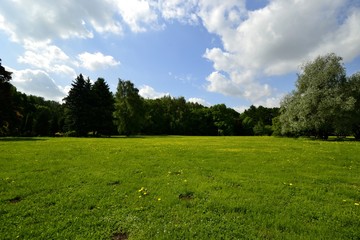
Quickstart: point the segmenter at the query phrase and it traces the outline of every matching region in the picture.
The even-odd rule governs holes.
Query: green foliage
[[[219,104],[212,106],[210,109],[213,117],[214,123],[214,124],[217,128],[218,132],[218,135],[224,135],[229,136],[236,135],[237,130],[236,121],[239,118],[240,114],[233,109],[229,108],[227,108],[225,104]]]
[[[66,115],[65,126],[65,131],[75,131],[77,136],[87,136],[89,132],[93,132],[94,135],[100,135],[104,134],[109,135],[113,132],[113,120],[112,116],[114,108],[114,101],[111,91],[103,78],[98,78],[92,86],[89,77],[86,81],[81,73],[72,84],[72,87],[67,97],[64,98],[66,107],[65,110]]]
[[[282,133],[286,135],[312,135],[326,139],[330,135],[336,132],[341,132],[344,119],[344,113],[353,109],[354,105],[354,98],[349,96],[346,91],[347,85],[345,69],[342,63],[342,58],[332,54],[317,57],[314,61],[306,63],[302,68],[302,72],[298,75],[298,79],[296,85],[297,89],[283,100],[282,105],[280,121],[282,125]]]
[[[81,73],[74,81],[67,97],[64,99],[66,108],[65,109],[66,118],[65,125],[65,129],[68,131],[75,131],[78,136],[86,136],[91,129],[91,123],[93,115],[91,110],[92,106],[92,102],[91,87],[90,79],[85,80]]]
[[[114,98],[111,92],[109,87],[103,78],[98,78],[92,86],[91,90],[92,96],[92,127],[91,125],[92,130],[95,135],[110,135],[113,131],[114,127],[113,122],[114,102]]]
[[[240,119],[242,124],[242,128],[240,134],[241,135],[250,136],[255,135],[259,136],[260,135],[272,135],[273,129],[272,130],[273,123],[273,119],[279,115],[279,108],[266,108],[262,106],[256,107],[252,105],[249,109],[246,110],[241,114]]]
[[[360,140],[360,72],[358,72],[349,77],[348,82],[348,87],[347,91],[351,97],[355,100],[354,106],[352,109],[350,107],[346,107],[346,109],[351,109],[351,110],[345,112],[345,116],[344,118],[346,121],[341,125],[343,126],[350,127],[350,129],[353,134],[357,140]]]
[[[6,138],[0,139],[0,239],[115,239],[121,236],[130,239],[357,239],[360,235],[360,183],[359,141],[315,141],[300,138],[296,139],[265,137],[144,137],[140,138]]]
[[[272,119],[272,135],[275,136],[279,136],[283,135],[281,133],[281,127],[280,116],[278,116]]]
[[[129,81],[124,81],[120,79],[119,80],[115,97],[115,110],[114,115],[118,128],[118,132],[127,136],[140,133],[142,123],[143,123],[145,115],[144,114],[144,105],[143,100],[138,93],[140,91]]]
[[[175,98],[169,96],[165,96],[158,99],[146,99],[145,102],[146,115],[144,124],[142,129],[142,133],[151,135],[155,134],[178,135],[217,135],[217,129],[214,123],[213,115],[211,109],[196,103],[187,102],[183,97]]]
[[[12,78],[12,72],[6,71],[6,69],[2,66],[1,59],[0,60],[0,84],[2,87],[2,84],[9,82]]]
[[[9,82],[12,78],[12,73],[5,70],[5,69],[1,64],[1,58],[0,60],[0,136],[4,136],[10,134],[12,129],[15,129],[15,125],[17,121],[18,117],[16,113],[16,107],[13,102],[14,88]]]

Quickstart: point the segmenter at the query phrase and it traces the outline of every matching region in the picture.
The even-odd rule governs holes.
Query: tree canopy
[[[218,104],[208,107],[197,103],[187,102],[184,97],[176,97],[166,96],[156,99],[144,99],[139,95],[139,91],[132,82],[119,79],[116,94],[112,94],[106,81],[102,78],[92,81],[81,74],[72,82],[71,88],[63,103],[48,101],[42,98],[21,93],[11,84],[11,72],[7,71],[0,65],[0,136],[12,135],[21,136],[53,136],[57,135],[78,136],[123,134],[127,136],[136,134],[167,135],[257,135],[314,136],[318,138],[327,139],[329,135],[345,136],[352,135],[360,141],[360,73],[355,73],[347,78],[342,58],[334,54],[328,54],[317,58],[302,65],[296,81],[296,89],[286,96],[281,103],[281,108],[268,108],[261,106],[251,106],[241,114],[223,104]]]
[[[132,82],[119,79],[118,85],[117,87],[117,91],[115,95],[115,110],[114,115],[118,128],[119,133],[127,135],[127,136],[140,133],[141,128],[141,124],[142,124],[145,116],[144,114],[143,101],[139,94],[139,89],[135,88]]]
[[[346,134],[346,130],[343,126],[348,120],[346,116],[353,113],[355,105],[357,100],[354,94],[350,94],[347,90],[349,87],[356,91],[355,87],[350,87],[350,83],[347,78],[345,69],[342,62],[342,58],[334,54],[329,54],[317,57],[315,60],[305,63],[302,67],[296,83],[296,89],[290,94],[285,97],[281,104],[281,113],[280,120],[282,128],[282,134],[287,135],[300,135],[315,136],[319,138],[327,139],[330,134]]]

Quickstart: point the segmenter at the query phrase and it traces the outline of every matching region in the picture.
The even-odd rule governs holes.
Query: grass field
[[[263,137],[141,137],[97,139],[89,138],[32,138],[26,139],[6,138],[0,140],[0,239],[360,239],[360,142],[313,141],[306,139],[294,139]]]

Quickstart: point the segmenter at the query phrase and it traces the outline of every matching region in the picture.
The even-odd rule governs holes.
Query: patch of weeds
[[[140,195],[139,198],[148,196],[149,194],[149,192],[146,188],[142,187],[140,187],[142,188],[137,191],[141,194]]]

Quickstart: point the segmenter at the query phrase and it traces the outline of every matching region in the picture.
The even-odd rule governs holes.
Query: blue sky
[[[189,101],[195,101],[208,106],[223,103],[241,112],[251,105],[271,107],[278,106],[283,96],[295,88],[295,83],[301,64],[318,56],[333,52],[343,57],[348,75],[360,70],[360,2],[355,0],[201,0],[111,0],[71,1],[59,0],[55,2],[46,0],[3,0],[0,12],[0,57],[4,66],[13,72],[13,83],[19,91],[58,101],[65,97],[75,77],[81,73],[94,81],[99,77],[105,78],[112,91],[116,91],[118,79],[131,80],[144,98],[154,98],[169,95],[176,97],[183,96]]]

